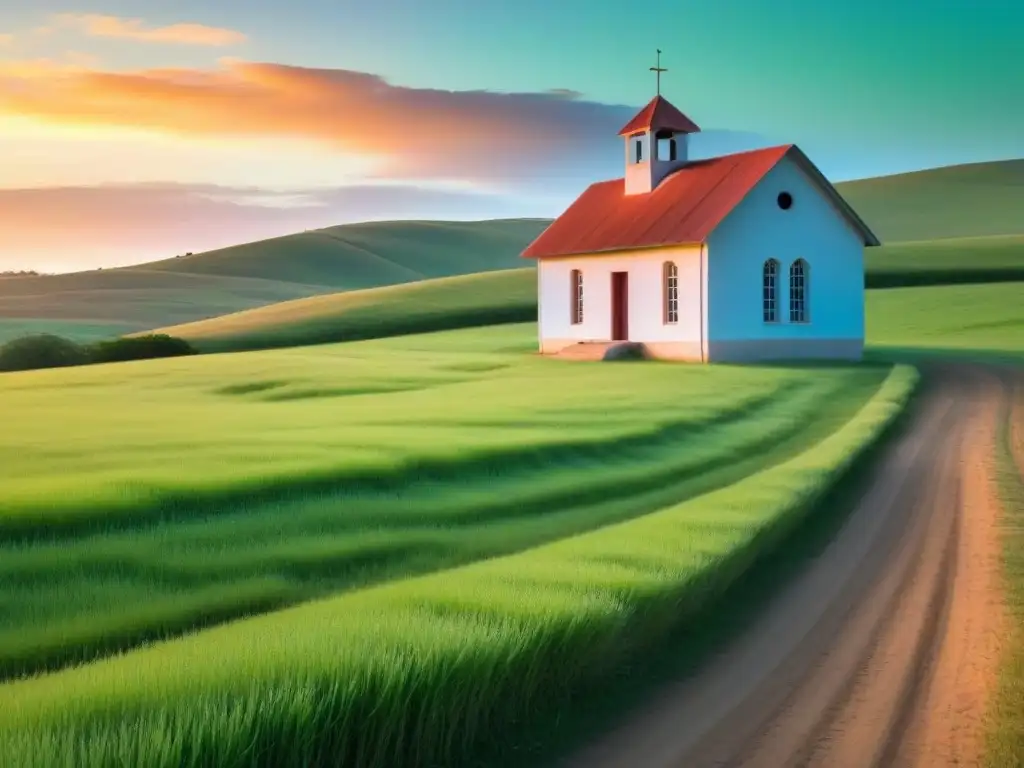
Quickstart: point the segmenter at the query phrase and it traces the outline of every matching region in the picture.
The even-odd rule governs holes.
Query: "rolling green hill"
[[[516,219],[469,222],[417,221],[374,222],[331,227],[144,265],[147,270],[168,273],[262,279],[288,283],[331,287],[337,290],[362,289],[426,279],[519,266],[518,257],[525,245],[542,231],[549,221],[534,219]]]
[[[182,325],[163,328],[156,331],[186,338],[202,351],[210,352],[247,350],[326,343],[533,320],[536,316],[536,273],[530,267],[414,282],[409,284],[309,297]]]
[[[883,242],[997,235],[1024,234],[1024,159],[1019,160],[952,166],[911,173],[848,182],[837,185],[838,190],[874,230]]]
[[[124,268],[48,276],[0,278],[0,340],[28,330],[48,330],[81,339],[143,330],[160,325],[176,324],[313,295],[521,266],[520,250],[547,225],[545,220],[520,219],[473,222],[384,222],[337,226],[188,256]]]

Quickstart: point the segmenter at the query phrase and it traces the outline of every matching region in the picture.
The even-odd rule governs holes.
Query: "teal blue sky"
[[[23,29],[37,23],[44,12],[100,13],[141,18],[155,25],[189,21],[241,30],[250,38],[241,54],[255,60],[371,72],[400,85],[458,90],[537,91],[565,87],[601,103],[640,105],[652,95],[651,65],[655,46],[665,50],[665,94],[703,126],[756,132],[774,140],[798,142],[836,177],[862,176],[959,162],[1024,156],[1024,4],[1016,0],[656,0],[637,4],[611,0],[359,0],[248,0],[244,3],[197,0],[96,0],[92,2],[0,0],[0,28]],[[119,66],[150,65],[151,51],[125,44],[112,47],[109,58]],[[207,50],[184,49],[164,53],[165,65],[202,65],[209,59]]]
[[[443,119],[428,131],[438,148],[425,139],[388,166],[387,181],[424,190],[434,183],[467,183],[493,195],[494,206],[471,206],[497,214],[553,215],[589,182],[621,172],[615,133],[621,119],[653,96],[654,49],[663,49],[664,94],[708,132],[707,154],[769,143],[795,142],[835,181],[969,162],[1024,157],[1024,4],[1018,0],[774,0],[652,0],[635,4],[608,0],[310,0],[233,2],[132,0],[0,0],[0,62],[71,61],[109,73],[173,68],[209,72],[224,66],[223,57],[290,68],[339,69],[338,81],[363,72],[383,79],[389,88],[388,120],[402,120],[411,134],[427,116],[472,114],[470,136],[443,137]],[[216,179],[194,145],[140,147],[138,156],[174,157],[175,177],[158,161],[137,163],[137,175],[103,178],[100,168],[67,179],[52,175],[36,178],[27,160],[12,173],[39,186],[49,184],[166,182],[252,188],[310,187],[343,186],[366,181],[362,160],[383,150],[347,139],[330,148],[330,136],[298,134],[291,127],[265,137],[280,142],[282,159],[296,140],[318,142],[320,155],[275,163],[264,142],[246,159],[235,142],[236,163],[221,151]],[[100,14],[157,28],[186,22],[239,32],[245,39],[230,45],[155,45],[120,36],[100,36],[50,24],[54,14]],[[457,144],[507,122],[507,133],[489,149],[486,174],[466,172]],[[133,117],[126,109],[126,126],[151,130],[152,114]],[[551,106],[547,91],[573,91],[572,104]],[[467,91],[528,95],[521,100],[481,99]],[[369,87],[359,109],[380,117]],[[37,155],[78,151],[66,139]],[[195,126],[155,126],[179,138]],[[442,210],[465,207],[449,189]],[[351,113],[334,117],[347,124],[360,118]],[[96,113],[96,102],[88,102],[79,112]],[[263,158],[262,176],[250,158]],[[550,193],[539,198],[534,180]],[[218,139],[212,128],[202,141]]]

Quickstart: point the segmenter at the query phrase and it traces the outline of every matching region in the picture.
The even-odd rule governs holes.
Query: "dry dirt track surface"
[[[998,424],[1011,397],[1008,375],[965,366],[943,366],[928,373],[928,387],[908,427],[883,456],[868,489],[829,548],[769,604],[754,626],[691,678],[673,685],[567,763],[574,768],[701,768],[711,766],[870,768],[874,766],[967,766],[979,764],[981,719],[994,682],[1003,617],[999,592],[998,509],[994,486],[994,451]]]

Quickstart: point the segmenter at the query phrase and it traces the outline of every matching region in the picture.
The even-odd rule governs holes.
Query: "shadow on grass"
[[[891,367],[892,361],[876,358],[866,358],[861,361],[856,361],[828,359],[774,359],[745,363],[711,363],[711,365],[722,367],[740,367],[775,368],[791,370],[795,369],[808,370],[818,370],[825,369],[836,370],[857,368],[886,369]]]
[[[393,381],[358,387],[330,387],[277,391],[271,392],[256,399],[261,401],[274,403],[301,400],[334,398],[366,395],[393,394],[423,390],[444,384],[459,383],[464,380],[444,380],[432,381],[425,380],[405,383]]]
[[[1024,281],[1024,266],[964,268],[960,267],[921,269],[908,268],[887,270],[869,266],[865,276],[865,287],[870,290],[967,284],[1014,282]]]
[[[924,379],[905,410],[889,426],[876,443],[855,461],[843,477],[788,534],[784,536],[709,606],[673,629],[667,640],[654,648],[640,649],[630,656],[634,663],[620,666],[577,692],[569,699],[537,713],[526,727],[513,729],[520,737],[515,744],[496,739],[474,764],[499,768],[523,768],[556,764],[584,745],[622,723],[624,713],[631,713],[669,683],[687,678],[716,654],[717,650],[741,635],[769,606],[770,599],[827,548],[865,492],[874,467],[898,435],[911,423],[932,384]]]
[[[535,321],[537,316],[537,303],[528,301],[490,307],[475,307],[436,311],[425,309],[403,313],[397,310],[392,314],[361,315],[357,312],[325,322],[295,323],[284,331],[260,330],[193,339],[195,346],[203,353],[219,353],[320,345],[404,336]]]
[[[865,352],[865,362],[888,363],[926,363],[930,362],[953,363],[977,363],[1004,368],[1009,367],[1018,369],[1024,365],[1024,350],[1018,352],[995,349],[979,349],[940,347],[869,346]]]
[[[122,505],[72,508],[0,516],[0,542],[56,541],[111,530],[139,530],[163,523],[216,515],[221,516],[258,504],[284,503],[316,494],[343,497],[367,493],[399,493],[421,484],[456,481],[473,476],[501,477],[571,460],[601,460],[612,452],[621,453],[675,440],[682,445],[696,433],[739,422],[772,404],[778,398],[774,392],[755,397],[730,410],[677,420],[609,440],[566,439],[530,449],[515,445],[478,452],[471,457],[441,457],[384,467],[362,468],[348,471],[330,470],[269,482],[261,478],[248,485],[242,483],[224,488],[211,488],[192,492],[164,490],[149,492],[145,489]]]
[[[223,386],[210,391],[214,394],[228,396],[240,396],[249,394],[265,392],[274,389],[290,385],[292,382],[288,380],[267,380],[265,381],[253,381]]]

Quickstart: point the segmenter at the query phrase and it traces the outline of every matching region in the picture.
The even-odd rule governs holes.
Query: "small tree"
[[[88,359],[85,351],[77,344],[67,339],[51,334],[33,334],[13,339],[0,348],[0,371],[14,371],[61,367],[84,364]]]
[[[88,356],[91,362],[102,363],[170,357],[197,354],[197,350],[190,345],[186,340],[165,334],[148,334],[139,336],[120,338],[96,343],[90,347]]]

